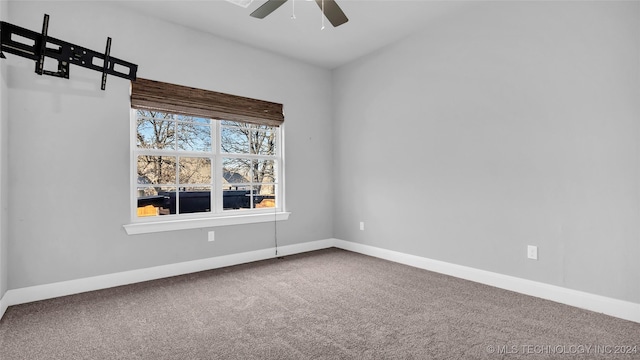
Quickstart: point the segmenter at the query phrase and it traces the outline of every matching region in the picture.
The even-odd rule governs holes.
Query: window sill
[[[288,220],[290,212],[279,212],[277,213],[247,214],[243,215],[225,216],[208,218],[194,219],[186,219],[151,222],[132,223],[123,225],[124,228],[128,235],[132,235],[161,232],[222,226],[267,222]]]

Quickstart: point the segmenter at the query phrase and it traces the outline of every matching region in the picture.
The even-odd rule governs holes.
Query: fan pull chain
[[[295,12],[295,0],[292,0],[292,14],[291,19],[294,20],[296,19]]]
[[[324,0],[322,0],[322,6],[321,17],[321,21],[322,27],[321,25],[321,30],[324,30],[325,28],[324,22],[325,20]]]

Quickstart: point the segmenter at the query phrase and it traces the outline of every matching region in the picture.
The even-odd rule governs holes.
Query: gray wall
[[[433,23],[411,37],[334,72],[334,236],[341,239],[640,303],[639,181],[640,57],[640,2],[519,2],[482,2]],[[539,246],[539,261],[526,259],[527,244]],[[365,221],[365,231],[358,231],[359,221]]]
[[[113,37],[112,55],[140,64],[139,76],[284,103],[286,114],[287,198],[290,220],[276,224],[279,244],[284,245],[334,237],[640,303],[639,187],[638,157],[640,7],[638,2],[513,2],[481,2],[434,23],[400,43],[331,72],[100,3],[46,1],[9,3],[10,22],[38,30],[44,13],[51,14],[50,35],[101,50],[107,36]],[[2,160],[2,205],[7,205],[7,187],[10,217],[3,211],[2,230],[10,236],[0,236],[0,295],[4,290],[272,247],[274,223],[216,228],[216,242],[206,242],[206,229],[134,236],[127,236],[121,226],[129,221],[129,109],[127,81],[110,77],[105,93],[99,90],[99,73],[72,67],[71,81],[35,76],[32,62],[9,55],[0,74],[2,98],[8,97],[10,111],[3,102],[1,159],[7,159],[7,118],[9,124],[8,161]],[[526,244],[539,245],[540,260],[526,260]],[[316,194],[335,194],[308,199],[309,190]],[[366,231],[358,231],[358,221],[365,221]]]
[[[13,56],[6,60],[8,71],[10,139],[9,147],[10,199],[9,289],[17,288],[273,247],[275,225],[280,246],[332,237],[331,197],[318,196],[309,201],[309,193],[326,194],[333,192],[330,178],[332,169],[330,72],[282,57],[150,18],[101,2],[47,2],[10,2],[10,22],[31,29],[40,29],[44,12],[50,15],[49,35],[101,51],[108,35],[113,38],[111,55],[138,64],[141,77],[283,103],[285,108],[287,208],[292,213],[288,221],[216,228],[216,242],[207,243],[207,229],[128,236],[121,226],[129,222],[129,137],[129,81],[109,77],[106,91],[100,91],[100,73],[72,66],[70,80],[36,76],[32,62]]]
[[[8,173],[8,125],[8,121],[6,71],[6,61],[0,60],[0,300],[8,288],[8,223],[8,193],[7,189]],[[5,21],[8,13],[7,1],[0,1],[0,20]]]

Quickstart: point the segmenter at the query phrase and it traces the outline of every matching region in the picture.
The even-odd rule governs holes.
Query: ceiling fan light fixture
[[[321,10],[321,16],[326,17],[334,27],[340,26],[348,21],[348,19],[340,7],[336,2],[336,0],[314,0]],[[268,0],[249,15],[253,18],[263,19],[284,4],[288,0]],[[295,15],[291,17],[295,19]],[[324,25],[324,19],[323,21],[323,27]],[[226,0],[231,1],[233,0]]]
[[[252,0],[226,0],[226,1],[242,7],[245,8],[246,8],[254,1]]]

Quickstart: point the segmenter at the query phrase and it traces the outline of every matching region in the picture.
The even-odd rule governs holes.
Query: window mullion
[[[178,153],[179,134],[178,131],[178,123],[176,120],[176,116],[172,114],[171,118],[173,122],[174,136],[174,155],[176,160],[175,163],[175,178],[174,180],[176,185],[175,192],[175,214],[178,215],[180,214],[180,202],[181,198],[180,193],[180,165],[179,167],[180,161],[180,156]]]
[[[284,165],[284,149],[285,143],[284,138],[285,134],[284,125],[283,123],[276,134],[276,155],[277,159],[276,164],[277,170],[276,168],[275,175],[276,177],[275,182],[276,184],[274,193],[275,195],[275,207],[280,209],[284,209],[284,201],[285,197],[283,189],[285,180],[284,177],[285,172]]]
[[[215,121],[214,131],[211,132],[213,137],[215,133],[215,137],[213,145],[213,149],[215,153],[215,166],[212,167],[212,203],[212,209],[215,209],[214,213],[222,213],[223,209],[224,194],[222,189],[223,187],[221,182],[223,177],[223,169],[221,151],[222,153],[221,145],[222,141],[221,140],[221,126],[220,121]]]
[[[130,118],[133,121],[130,121],[130,128],[131,134],[136,135],[130,137],[130,148],[134,151],[131,151],[130,168],[131,173],[130,178],[130,196],[131,218],[134,219],[137,217],[137,213],[138,195],[137,196],[138,175],[137,162],[138,154],[136,150],[138,150],[137,145],[137,123],[136,110],[131,108],[130,113]]]

